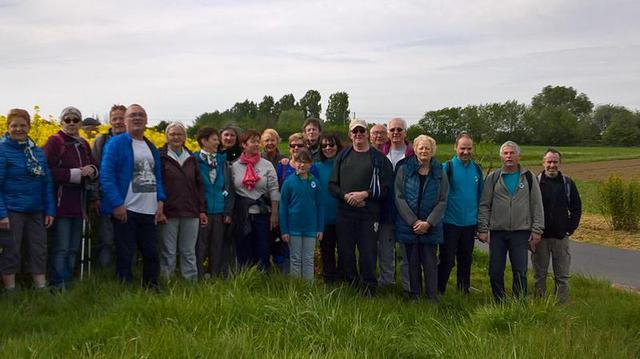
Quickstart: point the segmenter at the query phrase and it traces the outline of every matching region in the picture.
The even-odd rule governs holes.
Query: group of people
[[[424,297],[435,302],[445,292],[452,269],[457,265],[457,289],[468,294],[475,239],[489,243],[489,274],[493,295],[498,302],[505,298],[504,272],[508,253],[513,273],[513,295],[527,294],[528,251],[532,252],[536,294],[543,295],[551,257],[558,299],[568,301],[569,255],[568,237],[578,228],[581,212],[580,197],[573,181],[559,171],[561,153],[550,148],[543,156],[543,171],[537,176],[520,164],[520,146],[509,140],[500,147],[502,166],[485,177],[479,164],[473,160],[473,137],[467,132],[460,133],[455,140],[455,156],[441,164],[436,158],[436,140],[424,134],[408,142],[406,121],[398,117],[370,127],[363,119],[350,120],[348,136],[352,144],[344,146],[339,135],[323,133],[320,119],[306,119],[301,132],[288,136],[289,158],[279,152],[280,135],[273,129],[259,131],[228,126],[219,131],[210,127],[198,128],[196,138],[201,150],[191,153],[185,145],[187,128],[177,121],[166,127],[166,144],[159,149],[144,136],[148,115],[141,105],[114,105],[109,113],[110,131],[95,138],[92,148],[79,134],[81,112],[73,107],[64,108],[59,119],[62,130],[50,137],[42,150],[29,139],[30,117],[26,110],[12,109],[7,116],[8,131],[0,141],[0,270],[6,291],[15,290],[15,273],[31,273],[36,288],[47,288],[46,273],[51,288],[62,290],[73,280],[83,231],[90,210],[99,215],[95,261],[102,267],[111,267],[114,256],[117,279],[131,283],[138,252],[142,260],[142,284],[157,290],[160,278],[173,279],[179,262],[180,276],[189,281],[223,276],[253,266],[268,273],[274,265],[282,274],[311,281],[315,278],[315,252],[319,242],[322,277],[327,284],[344,281],[359,287],[365,295],[373,296],[380,287],[395,286],[397,267],[403,290],[412,298]],[[51,227],[52,237],[47,261],[47,229]]]

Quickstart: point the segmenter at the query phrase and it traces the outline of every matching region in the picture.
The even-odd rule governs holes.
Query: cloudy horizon
[[[147,110],[153,123],[162,120],[179,120],[189,123],[203,112],[222,111],[246,99],[259,103],[265,94],[277,99],[290,92],[299,100],[308,89],[317,89],[322,95],[322,118],[330,95],[341,90],[349,94],[351,112],[368,121],[381,122],[400,115],[413,124],[429,109],[514,100],[527,104],[545,85],[564,85],[586,94],[596,105],[612,103],[640,110],[640,39],[640,26],[635,18],[640,14],[640,3],[632,1],[545,1],[521,0],[506,2],[494,0],[466,1],[411,1],[393,2],[335,1],[149,1],[0,1],[0,44],[3,54],[0,60],[0,76],[5,84],[0,92],[0,113],[15,106],[30,109],[39,104],[42,114],[57,116],[62,108],[73,104],[86,116],[98,115],[103,119],[112,103],[141,103]]]

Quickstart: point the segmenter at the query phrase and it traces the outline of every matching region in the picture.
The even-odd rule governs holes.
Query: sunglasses
[[[403,128],[392,128],[388,130],[391,132],[402,132],[403,130]]]
[[[64,118],[63,121],[64,123],[69,124],[72,122],[74,123],[78,123],[82,120],[78,118],[73,117],[75,118]]]
[[[304,144],[291,144],[290,143],[289,148],[300,148],[305,147]]]
[[[351,133],[354,134],[362,134],[366,132],[366,131],[363,127],[359,127],[359,126],[351,130]]]
[[[331,148],[336,146],[336,144],[334,143],[325,143],[321,145],[321,148]]]

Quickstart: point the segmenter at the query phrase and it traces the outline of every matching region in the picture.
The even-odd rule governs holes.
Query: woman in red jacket
[[[83,222],[86,218],[88,191],[95,183],[98,173],[88,142],[79,136],[81,117],[80,111],[74,107],[66,107],[60,115],[61,130],[49,138],[43,149],[55,184],[55,195],[57,207],[57,215],[54,227],[54,238],[52,243],[50,284],[56,289],[64,289],[65,284],[72,280],[77,257],[81,243]]]

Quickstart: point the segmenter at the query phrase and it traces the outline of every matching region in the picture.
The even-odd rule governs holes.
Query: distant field
[[[597,147],[575,146],[561,146],[554,148],[561,152],[563,163],[578,163],[602,161],[633,159],[640,159],[640,148],[636,147]],[[476,146],[476,157],[481,164],[486,168],[495,168],[500,163],[499,154],[499,145],[487,144],[480,144]],[[521,162],[528,166],[540,164],[542,155],[549,146],[543,146],[525,145],[520,147],[522,152]],[[439,160],[444,161],[451,158],[455,152],[452,144],[438,144],[436,156]],[[279,147],[282,154],[288,154],[288,148],[287,143],[282,142]]]

